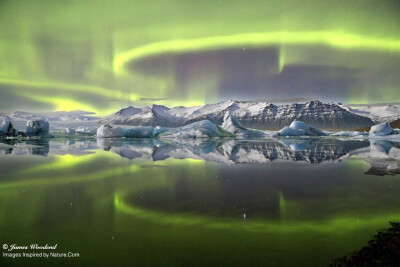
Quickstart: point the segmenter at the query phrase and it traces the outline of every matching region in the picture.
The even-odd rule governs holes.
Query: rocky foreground
[[[336,259],[335,258],[334,263],[329,266],[341,267],[339,266],[379,266],[396,267],[400,266],[400,222],[390,222],[391,227],[378,233],[370,240],[366,246],[362,248],[358,251],[354,252],[348,256]]]

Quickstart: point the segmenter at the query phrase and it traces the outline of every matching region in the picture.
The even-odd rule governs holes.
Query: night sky
[[[222,1],[218,0],[186,1],[119,0],[109,1],[1,0],[0,5],[0,111],[40,111],[81,109],[104,115],[131,104],[138,107],[155,103],[170,106],[182,105],[189,106],[226,100],[259,100],[273,102],[305,101],[310,98],[325,101],[339,101],[349,104],[400,103],[400,1],[358,0]]]

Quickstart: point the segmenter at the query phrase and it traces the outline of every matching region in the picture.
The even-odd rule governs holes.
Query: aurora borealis
[[[295,0],[279,1],[121,1],[8,1],[0,2],[0,111],[22,110],[27,111],[69,110],[79,109],[95,112],[99,115],[105,115],[128,105],[143,106],[155,103],[168,106],[183,105],[188,106],[230,99],[271,101],[284,99],[315,98],[325,101],[340,101],[351,104],[400,102],[399,88],[400,84],[400,5],[398,1],[343,0],[333,1],[299,1]]]

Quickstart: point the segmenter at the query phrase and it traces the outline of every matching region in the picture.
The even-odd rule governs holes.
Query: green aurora
[[[154,103],[170,106],[181,105],[189,106],[229,99],[280,99],[300,97],[357,104],[399,102],[400,72],[400,4],[396,1],[347,0],[329,1],[299,1],[295,0],[279,1],[134,1],[5,1],[0,2],[0,111],[23,110],[27,111],[64,110],[82,109],[104,115],[130,104],[139,107]]]
[[[154,162],[142,159],[132,161],[100,149],[92,149],[81,155],[22,156],[4,156],[1,170],[5,173],[10,166],[12,171],[0,181],[0,228],[4,234],[2,242],[23,244],[27,242],[58,243],[61,249],[69,249],[81,252],[80,265],[91,263],[121,263],[128,258],[138,263],[158,263],[162,259],[171,264],[191,262],[194,252],[204,256],[205,263],[214,263],[220,260],[240,260],[243,254],[250,261],[294,265],[300,260],[316,266],[326,265],[334,257],[347,253],[365,243],[376,230],[386,227],[387,222],[399,218],[397,194],[400,188],[397,176],[374,177],[360,174],[369,168],[368,164],[356,158],[330,165],[307,165],[306,172],[324,173],[324,167],[343,175],[343,179],[326,177],[286,176],[276,180],[272,174],[281,171],[283,166],[263,165],[249,167],[257,173],[267,175],[245,179],[231,176],[236,172],[248,171],[248,166],[227,166],[190,159],[172,159]],[[262,216],[250,211],[246,222],[240,216],[240,210],[228,216],[218,215],[218,203],[222,200],[230,202],[228,193],[245,187],[251,194],[246,196],[258,203],[271,204],[269,211],[260,208]],[[189,200],[194,205],[200,201],[204,202],[205,212],[173,211],[160,207],[150,207],[143,205],[158,199],[152,192],[161,193],[158,198],[170,206],[182,205],[181,193],[190,191]],[[247,203],[238,194],[232,203]],[[221,246],[225,250],[212,254]],[[297,186],[287,185],[288,179]],[[310,262],[310,250],[315,260]],[[178,249],[181,256],[173,257]],[[133,201],[132,196],[143,201]],[[298,189],[298,183],[305,186]]]

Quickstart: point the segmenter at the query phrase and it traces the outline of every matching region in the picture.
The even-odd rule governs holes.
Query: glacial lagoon
[[[79,265],[112,265],[132,263],[139,265],[209,265],[227,264],[247,266],[259,265],[296,266],[300,262],[308,266],[321,266],[364,246],[377,231],[387,228],[390,221],[400,221],[400,143],[392,141],[328,138],[288,138],[261,140],[190,139],[177,141],[113,139],[83,140],[57,140],[1,141],[0,146],[0,198],[1,208],[0,230],[4,244],[31,245],[57,245],[57,252],[79,253],[79,257],[42,260],[3,258],[8,264],[53,265],[67,262]]]

